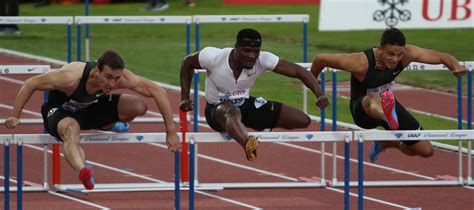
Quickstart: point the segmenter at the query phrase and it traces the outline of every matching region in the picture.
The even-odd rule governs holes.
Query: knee
[[[431,147],[427,149],[422,151],[422,152],[419,153],[420,156],[424,158],[428,158],[433,156],[434,154],[434,149]]]
[[[230,106],[225,113],[226,118],[235,117],[240,117],[241,115],[240,109],[234,106]]]
[[[57,132],[62,140],[66,142],[76,141],[79,142],[79,138],[74,138],[78,136],[79,136],[80,131],[80,127],[78,123],[75,119],[69,118],[65,118],[59,122],[57,128]]]
[[[301,126],[302,128],[306,128],[309,127],[310,123],[311,125],[311,120],[309,116],[308,115],[304,115],[304,117],[302,117],[301,122]]]
[[[148,109],[147,104],[142,100],[137,100],[134,107],[136,115],[139,116],[144,115]]]

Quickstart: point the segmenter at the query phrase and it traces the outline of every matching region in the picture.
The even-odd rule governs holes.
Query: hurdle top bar
[[[314,132],[308,131],[306,132],[250,132],[249,134],[257,137],[260,142],[314,142],[337,141],[343,141],[347,138],[352,139],[352,131],[326,132]],[[198,143],[211,142],[226,142],[233,141],[231,137],[225,133],[221,133],[201,132],[199,133],[187,133],[186,138],[190,140]]]
[[[1,16],[0,19],[0,24],[69,24],[73,23],[73,16]]]
[[[0,75],[5,74],[40,74],[45,73],[51,70],[50,66],[48,65],[0,65]]]
[[[449,70],[445,65],[441,64],[428,64],[416,62],[412,62],[403,70],[406,71],[406,70],[413,71],[444,71]],[[458,64],[464,65],[468,68],[470,68],[474,67],[474,61],[462,61]],[[299,65],[308,70],[311,68],[312,63],[296,63]],[[334,71],[339,71],[341,70],[335,69],[331,69]]]
[[[275,22],[273,23],[282,22],[309,22],[309,15],[305,14],[296,14],[294,15],[197,15],[193,16],[193,22],[198,23],[253,23],[270,22],[268,23]]]
[[[92,133],[90,134],[82,134],[80,138],[80,143],[125,143],[166,143],[166,133],[136,133],[114,134],[98,134]],[[14,134],[11,144],[16,144],[20,141],[25,144],[61,144],[62,142],[56,140],[55,138],[48,134]],[[182,136],[179,132],[177,136]]]
[[[469,140],[474,139],[474,130],[408,130],[403,131],[354,131],[354,137],[356,138],[360,137],[364,140],[370,140],[374,141],[375,140],[379,141],[380,140],[384,141],[389,140],[405,140],[403,141],[412,140]]]
[[[192,23],[192,16],[75,16],[74,22],[78,24],[175,24]]]

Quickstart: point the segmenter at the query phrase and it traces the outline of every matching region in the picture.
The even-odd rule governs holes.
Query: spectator
[[[0,0],[0,16],[18,16],[19,14],[19,1],[17,0]],[[0,25],[0,35],[5,36],[13,35],[17,36],[21,33],[19,28],[18,25],[14,24],[9,24],[7,25],[4,24]]]
[[[169,8],[168,0],[149,0],[149,4],[145,7],[145,10],[158,11],[163,11]]]

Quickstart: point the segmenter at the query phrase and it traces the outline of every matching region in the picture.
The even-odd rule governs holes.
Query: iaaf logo
[[[409,138],[417,138],[421,136],[421,133],[408,133],[407,136]]]
[[[388,7],[389,8],[378,10],[376,10],[373,15],[373,20],[377,21],[378,22],[385,21],[385,24],[389,27],[393,27],[397,25],[400,19],[402,21],[407,21],[411,19],[411,12],[408,10],[399,8],[399,6],[403,6],[404,4],[408,3],[408,0],[378,0],[379,3],[383,6],[387,5]]]

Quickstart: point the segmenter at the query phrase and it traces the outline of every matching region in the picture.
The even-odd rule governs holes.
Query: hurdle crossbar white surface
[[[77,24],[183,24],[192,22],[192,16],[75,16],[74,21]]]
[[[51,69],[49,65],[0,65],[0,75],[20,74],[40,74],[45,73],[51,70]]]
[[[163,123],[164,121],[162,117],[137,117],[131,122],[138,123]],[[24,118],[20,119],[21,124],[43,124],[43,119],[41,118]],[[0,119],[0,124],[4,124],[6,119]],[[174,122],[179,122],[179,118],[175,117],[174,119],[173,117]]]
[[[313,143],[322,142],[335,142],[333,141],[343,142],[347,139],[352,139],[352,132],[348,131],[330,132],[314,132],[308,131],[306,132],[251,132],[248,134],[256,136],[259,142],[315,142]],[[195,174],[195,181],[197,187],[221,187],[225,189],[228,188],[280,188],[284,187],[288,188],[323,187],[327,186],[325,178],[325,173],[324,152],[321,153],[320,178],[320,182],[302,182],[298,181],[284,182],[253,182],[231,183],[202,183],[198,182],[197,158],[194,158]],[[200,143],[223,142],[229,142],[236,143],[228,134],[220,133],[204,133],[187,133],[186,136],[190,144]],[[190,154],[198,155],[194,152],[190,150]],[[191,169],[189,173],[193,173]]]
[[[295,15],[197,15],[193,16],[193,22],[198,23],[272,23],[293,22],[309,22],[309,15],[305,14],[297,14]]]
[[[2,16],[4,17],[0,17],[0,24],[69,24],[73,23],[73,17],[71,16]]]
[[[456,141],[474,139],[474,130],[408,130],[406,131],[354,131],[354,138],[358,140],[359,144],[363,143],[365,141],[411,141],[434,140],[449,140]],[[434,178],[431,180],[411,180],[399,181],[401,180],[393,181],[363,181],[363,185],[369,187],[394,186],[450,186],[463,185],[464,183],[462,173],[462,155],[459,151],[458,156],[458,176],[456,180],[438,180]],[[350,186],[358,186],[357,182],[350,182]],[[342,183],[335,183],[334,186],[340,186]],[[361,162],[359,158],[359,164],[364,164]],[[469,170],[472,166],[468,166]]]
[[[120,192],[143,191],[155,191],[174,190],[174,183],[160,182],[154,182],[148,183],[115,183],[101,184],[99,183],[95,185],[94,190],[85,190],[82,184],[55,184],[53,187],[54,190],[62,192],[78,192],[82,193],[99,192]],[[166,143],[166,133],[125,133],[123,134],[82,134],[80,138],[81,144],[102,144],[125,143]],[[53,137],[48,134],[14,134],[11,144],[17,144],[20,140],[25,144],[56,144],[60,143]],[[207,187],[199,187],[199,190],[221,190],[222,187],[205,186]],[[187,184],[182,183],[181,188],[185,190],[189,189]],[[46,171],[49,169],[45,168],[43,169]]]
[[[36,74],[41,74],[46,73],[51,70],[50,65],[0,65],[0,75],[13,75]],[[36,21],[40,21],[46,24],[59,24],[70,23],[66,21],[72,21],[72,17],[23,17],[19,19],[15,18],[9,19],[9,17],[7,21],[16,21],[32,24]],[[49,188],[47,177],[47,172],[43,172],[43,181],[42,185],[31,186],[25,185],[22,190],[28,192],[47,191]],[[47,160],[47,145],[43,145],[43,168],[47,168],[48,161]],[[15,191],[18,189],[15,187],[11,187],[9,191]],[[11,145],[16,143],[12,135]],[[0,124],[4,124],[5,119],[0,119]]]

